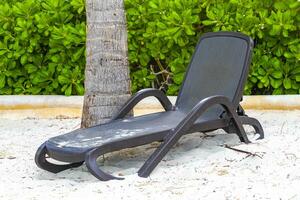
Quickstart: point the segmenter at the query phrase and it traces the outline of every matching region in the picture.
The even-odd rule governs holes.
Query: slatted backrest
[[[182,86],[177,99],[176,105],[178,109],[188,113],[198,102],[207,97],[215,95],[223,95],[229,98],[233,103],[237,107],[242,95],[247,76],[251,58],[251,53],[253,45],[251,38],[240,33],[232,32],[219,32],[215,33],[208,33],[203,35],[200,39],[194,53],[189,66]],[[219,106],[209,110],[214,115],[219,115],[222,110]]]

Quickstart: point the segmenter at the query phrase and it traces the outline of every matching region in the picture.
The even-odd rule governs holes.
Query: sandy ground
[[[236,135],[226,134],[221,130],[209,133],[215,137],[208,137],[200,133],[184,136],[168,154],[155,170],[149,178],[141,178],[137,176],[136,172],[143,162],[147,158],[157,145],[156,143],[132,149],[125,150],[106,155],[104,160],[99,158],[99,163],[105,170],[124,177],[124,181],[113,181],[103,182],[99,181],[90,174],[85,166],[55,174],[50,173],[37,168],[33,160],[35,152],[39,145],[50,137],[67,132],[79,127],[80,119],[45,119],[41,120],[28,118],[23,120],[0,119],[0,199],[138,199],[242,199],[300,199],[300,111],[248,111],[248,114],[259,119],[264,127],[266,138],[247,145],[240,143]],[[250,156],[224,147],[225,144],[255,153],[260,156]],[[248,127],[249,137],[253,137],[253,130]]]

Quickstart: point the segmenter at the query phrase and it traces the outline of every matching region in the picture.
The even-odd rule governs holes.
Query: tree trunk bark
[[[130,96],[130,79],[128,63],[127,35],[125,11],[124,8],[123,0],[86,0],[87,26],[86,57],[85,80],[85,92],[81,127],[88,127],[107,122],[120,108]]]

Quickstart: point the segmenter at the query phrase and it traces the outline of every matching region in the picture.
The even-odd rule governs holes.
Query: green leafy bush
[[[190,60],[199,36],[205,32],[218,31],[239,31],[251,36],[255,41],[256,46],[254,50],[251,69],[245,90],[246,94],[300,94],[300,34],[299,30],[300,24],[300,1],[294,0],[200,0],[124,0],[127,13],[129,58],[133,92],[146,87],[155,87],[164,90],[170,95],[176,95],[183,80],[186,68]],[[83,85],[85,61],[85,0],[2,0],[0,7],[0,94],[83,94],[84,90]]]
[[[299,27],[300,17],[299,12],[300,2],[296,0],[255,0],[251,1],[245,0],[151,0],[125,0],[126,4],[129,35],[129,57],[132,79],[132,89],[135,91],[141,88],[152,86],[166,90],[168,94],[172,95],[177,93],[183,79],[185,69],[190,59],[199,36],[204,32],[217,31],[239,31],[251,36],[255,41],[256,46],[254,52],[250,75],[245,90],[246,94],[300,94],[300,37]]]
[[[15,1],[7,0],[0,4],[0,94],[83,94],[83,77],[85,61],[85,25],[84,0],[72,0],[68,1],[56,0],[31,0]]]
[[[168,94],[176,94],[183,79],[185,71],[195,47],[200,31],[200,16],[201,8],[198,0],[179,0],[175,1],[155,0],[146,1],[140,0],[126,0],[127,15],[129,48],[129,60],[131,65],[132,85],[132,90],[135,91],[141,88],[150,86],[168,90]]]

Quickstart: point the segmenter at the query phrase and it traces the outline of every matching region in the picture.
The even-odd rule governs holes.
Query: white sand
[[[228,135],[221,131],[216,131],[210,134],[218,134],[214,137],[205,137],[200,132],[185,136],[180,141],[167,155],[154,171],[149,178],[141,178],[137,176],[136,172],[143,162],[147,158],[157,145],[156,143],[132,149],[125,150],[106,155],[105,161],[99,160],[100,165],[104,165],[103,169],[117,175],[122,175],[126,179],[122,181],[113,181],[103,182],[99,181],[90,174],[85,166],[55,174],[50,173],[37,168],[33,160],[35,152],[39,145],[50,137],[67,132],[79,127],[80,119],[52,119],[46,120],[28,119],[22,120],[0,119],[0,171],[1,175],[0,188],[0,199],[140,199],[242,199],[300,199],[300,111],[247,111],[248,114],[259,119],[264,127],[266,138],[248,145],[241,144],[235,134]],[[247,154],[241,153],[222,147],[225,144],[258,154],[263,157],[247,157]],[[252,129],[246,129],[253,133]]]

